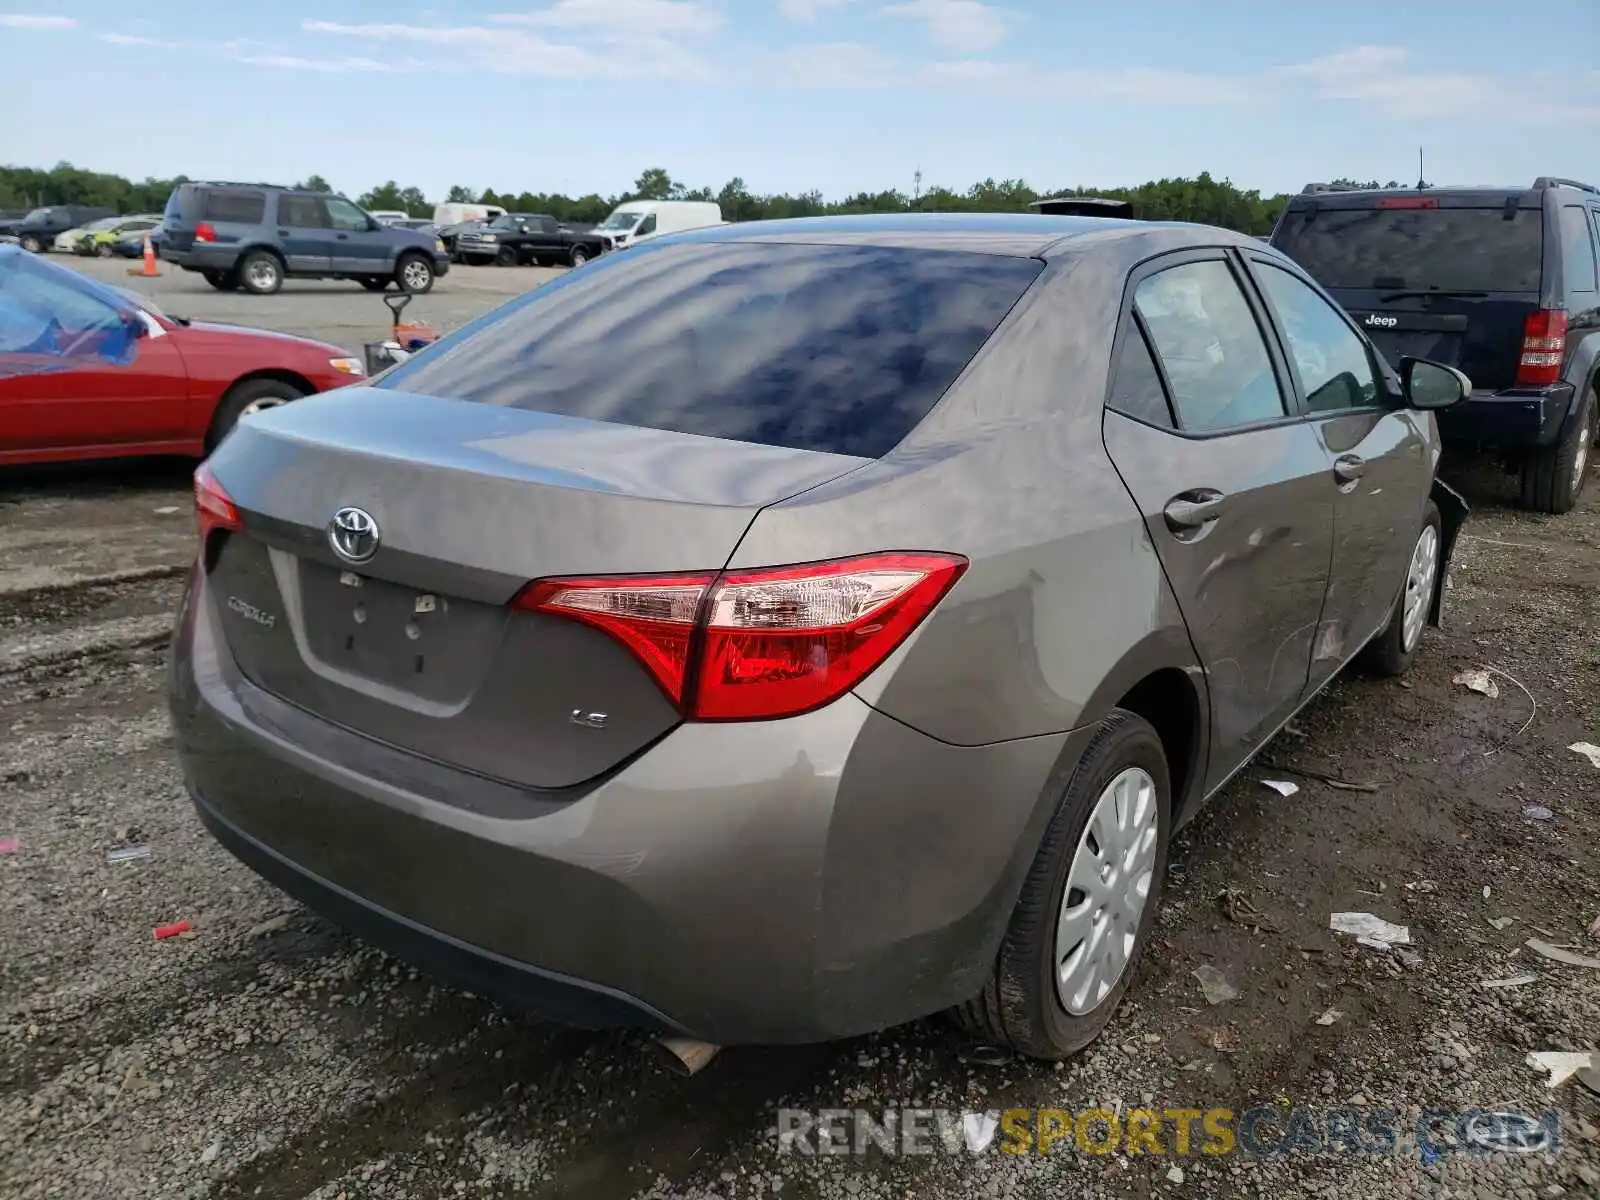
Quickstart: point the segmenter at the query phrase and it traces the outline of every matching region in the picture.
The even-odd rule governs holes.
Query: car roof
[[[756,241],[824,245],[857,245],[975,252],[1015,257],[1047,258],[1072,251],[1084,239],[1104,240],[1138,236],[1158,229],[1192,234],[1192,245],[1234,244],[1260,246],[1251,236],[1215,227],[1177,222],[1158,222],[1087,216],[1055,216],[1030,213],[898,213],[802,218],[726,224],[670,236],[672,241]]]

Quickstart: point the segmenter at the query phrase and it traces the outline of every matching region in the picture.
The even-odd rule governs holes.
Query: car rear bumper
[[[467,775],[324,723],[244,681],[217,635],[214,602],[198,572],[184,603],[173,656],[171,702],[185,777],[203,821],[230,851],[286,891],[377,944],[489,995],[572,1024],[674,1030],[721,1044],[803,1042],[849,1036],[913,1019],[971,997],[983,984],[1048,813],[1058,764],[1081,752],[1091,730],[964,749],[934,741],[877,712],[855,696],[786,721],[683,725],[600,781],[566,793],[530,793]]]
[[[1563,383],[1541,390],[1489,392],[1475,391],[1463,401],[1437,412],[1441,436],[1452,441],[1504,447],[1549,447],[1558,440],[1574,394],[1573,385]]]
[[[237,265],[239,254],[238,247],[222,245],[197,245],[189,249],[180,250],[163,246],[157,251],[162,260],[191,271],[230,271]]]

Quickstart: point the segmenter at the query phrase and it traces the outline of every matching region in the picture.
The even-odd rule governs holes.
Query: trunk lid
[[[1393,290],[1336,288],[1328,290],[1361,326],[1382,354],[1396,368],[1402,355],[1423,358],[1457,367],[1468,375],[1477,390],[1498,390],[1513,387],[1520,357],[1526,317],[1538,308],[1538,293],[1516,294],[1498,293],[1483,297],[1459,297],[1444,295],[1397,295]]]
[[[680,715],[630,653],[609,636],[574,621],[507,608],[527,581],[546,576],[657,573],[721,568],[760,508],[858,468],[866,459],[767,446],[358,386],[275,409],[242,422],[209,461],[242,515],[244,530],[224,536],[210,568],[210,588],[224,635],[242,673],[255,685],[325,720],[428,758],[520,786],[553,789],[576,786],[615,767],[677,725]],[[362,509],[377,525],[376,552],[359,564],[339,557],[328,534],[332,516],[348,506]]]

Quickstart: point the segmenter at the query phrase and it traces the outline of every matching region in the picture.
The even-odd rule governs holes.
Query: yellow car
[[[69,230],[56,237],[53,248],[58,251],[70,253],[78,252],[80,244],[96,233],[114,228],[127,218],[112,216],[93,221],[80,227]]]
[[[86,228],[85,236],[75,240],[71,248],[75,254],[86,256],[113,257],[113,245],[130,234],[152,230],[161,223],[161,216],[145,214],[110,219],[110,223],[96,223]]]

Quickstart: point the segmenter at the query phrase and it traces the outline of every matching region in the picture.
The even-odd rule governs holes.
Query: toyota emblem
[[[365,510],[355,507],[344,507],[337,511],[328,525],[328,538],[333,551],[350,563],[363,563],[375,556],[380,544],[380,532],[376,520]]]

